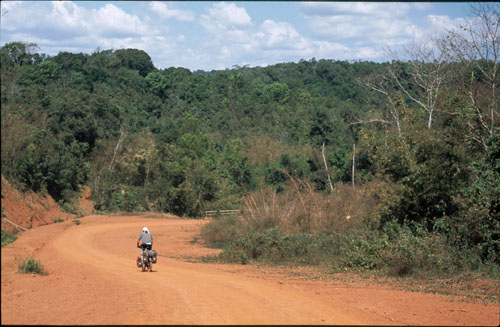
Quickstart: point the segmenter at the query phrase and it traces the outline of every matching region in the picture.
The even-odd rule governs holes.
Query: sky
[[[419,40],[444,31],[462,22],[469,15],[469,4],[462,2],[306,2],[238,1],[232,2],[186,1],[9,1],[3,0],[1,4],[0,45],[15,41],[36,43],[40,48],[37,52],[55,55],[63,51],[89,54],[97,50],[132,48],[143,50],[149,54],[156,68],[184,67],[193,71],[200,70],[210,71],[248,65],[252,67],[313,59],[388,61],[387,48],[396,49],[403,47],[413,39]]]

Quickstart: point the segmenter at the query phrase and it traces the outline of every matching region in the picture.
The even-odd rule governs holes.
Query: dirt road
[[[394,290],[380,285],[314,280],[301,280],[290,274],[277,273],[275,269],[252,266],[208,264],[186,260],[217,252],[192,242],[204,222],[199,220],[146,218],[142,217],[91,216],[79,219],[82,223],[78,226],[69,222],[44,226],[26,232],[15,242],[2,249],[1,324],[246,324],[310,324],[443,325],[498,325],[499,309],[497,305],[485,305],[477,303],[450,302],[450,297]],[[153,272],[143,272],[134,265],[139,252],[134,244],[143,226],[148,226],[155,239],[154,247],[160,255]],[[49,274],[45,276],[16,273],[20,258],[34,255],[44,265]]]

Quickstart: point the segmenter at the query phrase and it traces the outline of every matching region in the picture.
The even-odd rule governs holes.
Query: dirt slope
[[[10,223],[3,219],[5,217],[15,224],[27,229],[53,223],[55,219],[59,219],[68,220],[74,216],[61,211],[54,200],[48,195],[44,196],[31,192],[24,193],[19,191],[8,182],[2,174],[1,179],[1,199],[2,213],[1,228],[11,232],[16,232],[20,230]]]
[[[273,269],[250,266],[195,263],[180,259],[210,254],[216,251],[191,242],[198,233],[203,221],[170,218],[166,219],[134,217],[92,216],[80,219],[82,224],[78,226],[68,222],[43,226],[23,233],[17,241],[2,249],[1,324],[305,324],[448,325],[498,325],[499,306],[474,303],[450,302],[450,298],[438,295],[397,291],[381,286],[365,284],[328,281],[298,280],[291,275],[273,274]],[[142,272],[134,266],[138,251],[134,244],[141,228],[146,225],[152,230],[160,257],[152,272]],[[31,255],[41,260],[49,274],[45,276],[16,274],[18,258]]]
[[[48,224],[54,223],[54,219],[70,220],[77,216],[62,211],[51,196],[47,194],[43,196],[30,191],[26,192],[21,192],[9,183],[7,179],[2,175],[1,178],[1,193],[2,213],[1,228],[11,232],[16,233],[23,230],[22,228],[28,229]],[[81,196],[77,204],[78,216],[88,216],[95,213],[93,202],[90,199],[92,190],[88,187],[84,187],[81,191]],[[15,224],[23,228],[16,227]]]

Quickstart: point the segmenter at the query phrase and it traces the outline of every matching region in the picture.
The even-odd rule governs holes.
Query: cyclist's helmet
[[[148,233],[149,231],[147,227],[143,227],[143,232],[144,232]]]

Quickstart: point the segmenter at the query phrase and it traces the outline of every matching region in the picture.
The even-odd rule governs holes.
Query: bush
[[[422,238],[416,237],[410,234],[404,234],[399,240],[386,249],[384,255],[384,259],[387,264],[389,275],[403,276],[406,275],[415,275],[424,273],[428,274],[445,273],[455,272],[456,268],[453,263],[451,253],[449,252],[445,242],[439,235],[430,235]]]
[[[254,230],[246,235],[228,241],[223,251],[219,256],[220,261],[246,264],[250,260],[272,264],[290,264],[313,265],[320,264],[327,261],[331,254],[332,244],[331,239],[328,235],[300,233],[296,234],[283,234],[276,226],[262,231]]]
[[[218,259],[224,262],[234,263],[238,263],[244,265],[248,264],[249,263],[249,259],[247,255],[244,251],[240,250],[236,250],[230,247],[229,248],[225,248],[223,253],[219,254]]]
[[[446,221],[446,232],[452,244],[459,246],[466,244],[468,249],[476,249],[483,263],[491,263],[500,267],[500,131],[497,131],[495,135],[489,138],[488,143],[490,147],[488,157],[478,160],[473,164],[474,182],[463,190],[462,194],[457,198],[460,208],[460,212]]]
[[[365,271],[381,269],[384,265],[382,258],[382,254],[384,250],[388,245],[387,238],[383,233],[366,229],[360,229],[360,230],[344,232],[338,232],[332,235],[332,243],[335,244],[336,250],[331,262],[331,267],[335,270],[342,270]]]
[[[243,249],[246,254],[252,259],[263,259],[272,262],[280,262],[283,258],[283,240],[277,228],[270,228],[263,232],[257,231],[254,232],[245,237],[238,240],[235,245]]]
[[[54,223],[60,223],[64,221],[64,219],[58,218],[56,219],[54,219]]]
[[[59,207],[63,212],[76,215],[81,214],[75,202],[75,201],[70,202],[63,200],[59,200],[58,203]]]
[[[233,240],[241,236],[245,231],[242,220],[235,216],[224,216],[226,217],[217,218],[214,222],[206,224],[202,227],[201,234],[202,237],[210,246],[218,248],[222,248],[228,241]]]
[[[18,267],[18,271],[22,273],[31,273],[43,275],[46,275],[46,273],[43,266],[40,262],[39,260],[36,260],[32,258],[28,258],[30,259],[23,259],[23,261]]]
[[[2,247],[7,245],[17,240],[17,235],[13,233],[11,233],[5,230],[1,230],[1,245]]]
[[[388,238],[388,246],[383,250],[382,259],[385,263],[389,275],[403,276],[408,275],[435,275],[452,274],[457,272],[461,269],[471,268],[467,262],[474,259],[474,255],[468,252],[466,253],[458,251],[449,245],[444,235],[434,232],[428,232],[423,224],[407,223],[400,225],[392,221],[385,226],[383,232]]]

